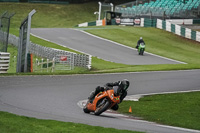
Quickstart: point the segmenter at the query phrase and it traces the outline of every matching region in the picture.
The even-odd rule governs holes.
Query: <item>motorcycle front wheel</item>
[[[83,106],[83,111],[86,113],[90,113],[90,112],[87,108],[88,101],[84,107]]]
[[[143,55],[144,51],[144,49],[141,49],[139,53],[139,55]]]
[[[109,100],[105,100],[107,101],[99,107],[98,106],[94,113],[95,115],[99,115],[105,111],[107,110],[110,105],[110,101]]]

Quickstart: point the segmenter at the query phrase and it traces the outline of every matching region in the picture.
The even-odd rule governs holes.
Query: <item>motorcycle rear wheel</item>
[[[110,105],[110,101],[107,100],[105,103],[95,110],[94,114],[96,115],[100,115],[102,113],[107,110]]]

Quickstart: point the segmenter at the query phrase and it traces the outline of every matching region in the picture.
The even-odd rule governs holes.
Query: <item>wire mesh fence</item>
[[[34,67],[33,71],[36,72],[54,72],[55,68],[55,60],[53,59],[54,60],[45,59],[41,58],[43,59],[37,59],[36,57],[36,60],[34,64]]]
[[[11,17],[15,14],[13,13],[11,14],[6,11],[1,15],[0,20],[0,52],[7,52],[8,42],[9,33],[10,21]]]

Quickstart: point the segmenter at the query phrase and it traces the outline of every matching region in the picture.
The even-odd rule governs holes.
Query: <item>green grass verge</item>
[[[68,122],[62,122],[51,120],[42,120],[28,117],[20,116],[4,112],[0,112],[0,127],[1,133],[44,133],[48,133],[52,132],[57,133],[89,133],[100,132],[109,133],[113,132],[118,133],[140,133],[138,132],[131,131],[125,130],[119,130],[111,128],[106,128],[95,126],[91,126],[83,124],[74,123]]]
[[[16,73],[16,69],[17,59],[17,48],[15,46],[11,45],[9,45],[7,51],[8,49],[8,51],[10,54],[10,61],[8,73],[11,74],[12,74]],[[0,74],[3,75],[9,75],[7,74]]]
[[[200,112],[199,114],[200,108],[200,92],[192,92],[188,93],[169,94],[159,95],[146,96],[142,98],[137,102],[129,101],[124,101],[120,104],[119,111],[119,112],[135,116],[135,117],[139,117],[146,120],[168,125],[182,127],[192,129],[200,130]],[[130,105],[132,108],[132,113],[128,113]]]

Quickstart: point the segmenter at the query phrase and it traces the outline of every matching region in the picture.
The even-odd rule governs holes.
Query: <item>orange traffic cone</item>
[[[129,112],[130,113],[132,113],[132,109],[130,105]]]

